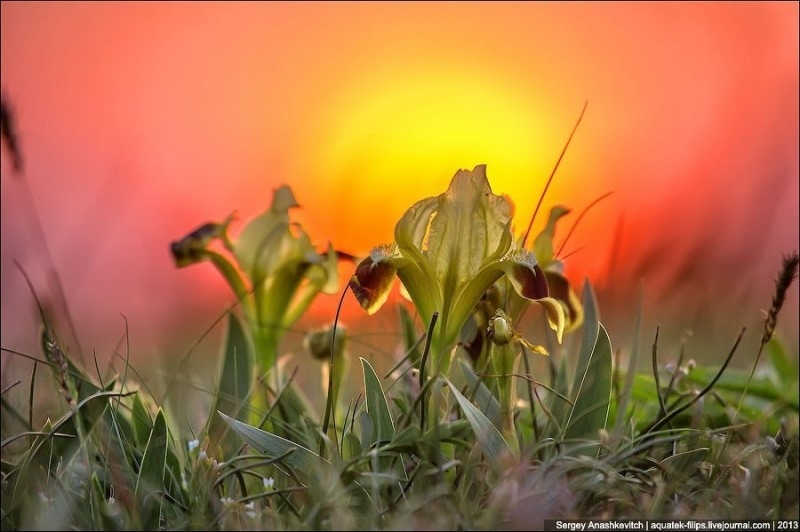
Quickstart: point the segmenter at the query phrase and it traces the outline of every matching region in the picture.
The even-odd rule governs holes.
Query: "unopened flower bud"
[[[315,358],[321,360],[328,360],[331,353],[331,345],[333,330],[332,326],[327,326],[310,332],[305,336],[304,343],[305,349]],[[333,348],[334,352],[334,358],[338,358],[343,355],[346,343],[346,335],[345,328],[340,324],[336,329]]]
[[[489,321],[488,332],[489,336],[493,343],[499,346],[503,346],[508,344],[514,339],[515,335],[511,318],[506,315],[504,311],[498,309],[493,318]]]

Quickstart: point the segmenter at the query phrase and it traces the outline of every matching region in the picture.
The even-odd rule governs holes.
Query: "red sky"
[[[521,231],[585,99],[590,107],[543,205],[565,204],[578,211],[608,190],[616,193],[589,213],[569,243],[568,275],[579,283],[586,275],[597,284],[607,318],[621,328],[631,322],[639,278],[644,279],[649,324],[669,319],[673,338],[691,325],[729,343],[742,324],[758,328],[759,309],[767,307],[780,255],[798,247],[798,3],[289,3],[2,3],[2,91],[14,108],[26,164],[24,177],[14,176],[4,148],[2,168],[2,346],[31,349],[33,305],[12,259],[23,263],[46,299],[48,294],[41,244],[23,181],[30,187],[84,347],[108,353],[123,332],[121,313],[128,317],[137,354],[164,354],[175,336],[196,338],[231,298],[210,265],[175,270],[167,245],[205,221],[220,220],[236,208],[244,221],[267,207],[274,187],[288,182],[303,207],[298,216],[315,242],[362,254],[373,245],[391,240],[394,223],[413,201],[442,192],[456,170],[486,163],[494,191],[511,195]],[[790,295],[783,334],[797,346],[797,288]]]

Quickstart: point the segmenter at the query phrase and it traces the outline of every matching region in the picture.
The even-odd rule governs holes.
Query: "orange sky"
[[[273,187],[289,182],[303,207],[299,218],[320,248],[330,239],[339,248],[362,254],[375,244],[391,240],[394,223],[413,201],[444,191],[455,170],[486,162],[493,190],[513,197],[521,231],[585,99],[589,109],[545,202],[545,209],[559,202],[579,210],[606,191],[616,192],[587,216],[566,251],[582,248],[567,263],[571,279],[593,278],[607,302],[629,321],[637,279],[644,277],[653,314],[690,308],[688,324],[707,308],[725,308],[721,338],[732,338],[741,324],[757,323],[782,253],[798,247],[798,3],[539,4],[503,3],[79,4],[2,2],[2,90],[15,109],[29,183],[85,347],[108,351],[123,332],[120,313],[127,315],[141,352],[159,352],[176,329],[197,336],[230,298],[211,266],[174,270],[167,244],[205,221],[221,219],[236,208],[244,220],[267,207]],[[44,288],[41,254],[25,193],[13,174],[4,149],[2,172],[2,345],[24,345],[30,335],[31,300],[11,260],[20,260]],[[617,259],[611,253],[617,227],[620,235]],[[789,301],[797,320],[796,287]],[[796,346],[797,325],[788,329]]]

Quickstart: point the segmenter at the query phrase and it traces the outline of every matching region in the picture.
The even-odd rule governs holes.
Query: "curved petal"
[[[423,246],[429,225],[437,207],[437,198],[426,198],[416,203],[407,210],[395,226],[395,242],[402,255],[416,264],[426,277],[433,279],[434,275],[433,269],[423,253]]]
[[[442,308],[442,299],[439,286],[430,278],[425,276],[421,269],[412,261],[402,258],[398,258],[395,262],[397,269],[397,274],[408,297],[412,300],[424,323],[429,323],[432,317],[433,313]]]
[[[227,240],[226,234],[227,228],[234,218],[234,214],[230,214],[222,223],[210,222],[202,225],[181,239],[177,241],[172,242],[170,248],[176,267],[180,268],[209,259],[204,252],[213,240],[219,238],[223,240]]]
[[[375,248],[372,253],[359,264],[349,283],[350,288],[364,310],[370,315],[375,313],[385,302],[388,296],[397,271],[390,258],[386,253],[386,248]]]
[[[464,324],[472,313],[476,305],[484,293],[499,279],[503,276],[504,270],[499,266],[500,262],[495,262],[485,267],[468,283],[463,288],[454,298],[446,323],[443,321],[442,326],[446,327],[445,336],[449,341],[456,338]]]
[[[550,270],[544,272],[551,296],[558,301],[565,307],[567,324],[566,322],[565,331],[569,332],[578,328],[583,323],[583,308],[581,303],[577,296],[571,288],[567,279],[560,273]]]
[[[531,252],[524,250],[518,250],[502,260],[497,264],[506,273],[512,285],[517,293],[524,298],[531,300],[538,300],[550,296],[546,277],[543,271],[537,262],[535,256]]]
[[[536,302],[543,306],[546,312],[549,325],[556,333],[558,342],[562,342],[566,322],[564,309],[561,303],[554,299],[549,297],[545,298],[537,299]]]
[[[475,277],[491,255],[505,255],[509,248],[498,250],[498,243],[510,246],[513,239],[503,233],[510,232],[511,208],[505,198],[493,193],[487,178],[485,165],[478,165],[472,171],[460,170],[455,174],[446,192],[439,196],[436,216],[431,219],[428,237],[427,256],[440,283],[448,290],[456,289]]]
[[[299,207],[290,189],[287,185],[275,190],[270,208],[262,214],[250,221],[239,236],[233,250],[234,254],[241,269],[248,275],[255,285],[271,275],[292,255],[302,256],[314,250],[306,234],[301,229],[298,237],[292,233],[289,209]]]
[[[566,317],[564,308],[560,302],[550,296],[547,278],[532,253],[524,250],[520,250],[498,263],[498,267],[504,270],[516,293],[523,297],[535,301],[543,306],[546,311],[550,327],[556,331],[558,342],[561,343],[566,325]]]

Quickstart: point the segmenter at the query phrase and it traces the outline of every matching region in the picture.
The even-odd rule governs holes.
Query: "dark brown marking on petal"
[[[366,257],[358,266],[354,275],[349,282],[349,286],[363,309],[371,314],[378,310],[386,300],[396,273],[395,268],[386,262],[374,262],[371,257]]]
[[[549,271],[544,274],[548,283],[551,296],[563,304],[568,312],[568,323],[574,323],[578,318],[579,312],[574,306],[572,298],[570,298],[570,288],[568,280],[559,273]]]
[[[541,299],[549,296],[548,285],[544,273],[538,265],[532,265],[525,263],[516,263],[514,266],[514,276],[520,282],[522,289],[521,295],[526,298],[533,300]]]

